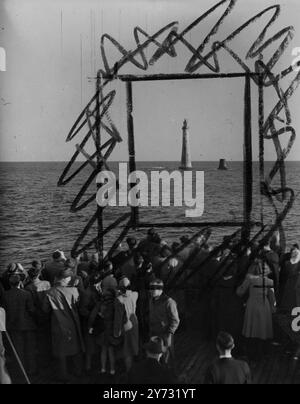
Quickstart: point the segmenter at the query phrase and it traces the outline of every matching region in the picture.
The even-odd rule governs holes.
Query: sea
[[[0,163],[0,273],[12,262],[20,262],[27,268],[34,259],[48,260],[56,249],[63,250],[68,256],[74,243],[96,210],[96,202],[92,202],[86,209],[75,213],[69,212],[72,202],[91,173],[92,168],[88,166],[71,182],[62,188],[57,186],[58,180],[67,163],[63,162],[31,162],[22,163]],[[187,220],[185,216],[186,207],[147,207],[140,209],[140,220],[154,225],[159,222],[168,223],[234,221],[241,221],[243,217],[243,162],[229,162],[229,171],[218,171],[218,162],[193,162],[194,171],[204,171],[204,212],[202,217]],[[286,185],[295,190],[296,200],[284,223],[286,235],[287,247],[296,242],[300,242],[300,205],[298,196],[300,192],[300,162],[286,162]],[[265,224],[272,224],[275,219],[274,210],[265,198],[262,202],[259,192],[259,164],[254,162],[253,175],[254,173],[253,221],[260,221],[263,203]],[[171,171],[178,170],[179,162],[139,162],[136,167],[150,176],[151,171]],[[163,239],[171,243],[178,240],[183,235],[192,236],[198,228],[165,228],[157,230]],[[130,209],[125,207],[108,207],[104,212],[104,224],[109,225]],[[214,245],[220,242],[224,236],[232,234],[236,229],[232,228],[213,228],[210,243]],[[122,230],[120,226],[105,237],[105,249],[109,249]],[[91,184],[82,202],[96,192],[96,182]],[[96,227],[91,229],[84,242],[89,242],[97,235]],[[129,233],[140,239],[145,237],[145,229]],[[265,166],[266,174],[270,172],[274,163],[267,162]],[[111,163],[109,168],[117,173],[119,163]],[[280,212],[285,204],[276,201],[277,208]],[[273,183],[274,187],[280,187],[279,176]],[[75,163],[73,170],[79,167],[81,163]]]

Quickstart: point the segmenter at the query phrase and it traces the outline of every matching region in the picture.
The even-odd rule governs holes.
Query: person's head
[[[263,272],[263,263],[261,258],[260,257],[256,257],[254,260],[253,264],[250,266],[249,270],[249,274],[251,275],[258,276],[262,274]]]
[[[128,237],[126,241],[129,249],[130,251],[135,249],[137,246],[137,240],[133,237]]]
[[[38,270],[42,270],[43,266],[42,262],[39,260],[36,260],[32,261],[31,267]]]
[[[123,278],[119,281],[119,286],[118,284],[120,292],[124,294],[127,291],[131,289],[131,283],[129,279],[125,277]]]
[[[54,261],[66,261],[66,258],[63,251],[57,250],[53,253],[52,257]]]
[[[223,259],[224,258],[230,256],[232,252],[231,249],[227,248],[225,248],[222,252]]]
[[[66,269],[61,270],[58,274],[56,278],[57,281],[64,285],[69,285],[72,279],[73,275],[72,269],[68,268],[64,268]]]
[[[99,273],[99,264],[97,262],[91,261],[89,264],[89,273],[92,274]]]
[[[152,237],[152,242],[156,244],[160,245],[162,240],[161,241],[161,236],[160,238],[159,234],[155,233]]]
[[[187,236],[182,236],[180,239],[181,243],[184,244],[188,244],[190,240],[189,239]]]
[[[152,229],[149,229],[147,235],[149,240],[152,240],[153,238],[156,234],[156,232],[154,228],[150,228]]]
[[[150,341],[146,344],[145,345],[145,349],[147,357],[153,359],[157,360],[159,362],[165,350],[164,345],[162,338],[155,336],[150,339]]]
[[[12,263],[8,265],[6,273],[6,276],[9,277],[14,274],[19,275],[21,279],[21,282],[25,281],[27,274],[25,270],[21,264],[19,263]]]
[[[25,273],[25,271],[23,267],[20,263],[10,263],[7,268],[7,272],[10,274],[20,274],[18,275]]]
[[[80,261],[83,262],[89,262],[89,256],[87,251],[85,251],[81,254],[80,259]]]
[[[9,276],[9,283],[10,287],[15,288],[17,288],[21,286],[21,279],[20,275],[16,274],[13,274]]]
[[[232,278],[236,276],[237,272],[237,266],[235,265],[230,265],[228,269],[227,269],[223,275],[223,278]]]
[[[38,279],[40,277],[41,273],[41,267],[35,267],[32,265],[33,266],[29,269],[28,274],[29,278],[32,280]]]
[[[197,237],[195,241],[194,240],[194,245],[197,247],[201,247],[204,241],[204,236],[202,235],[198,237]]]
[[[113,274],[113,265],[111,261],[105,261],[103,265],[103,270],[104,276],[108,276],[112,274]]]
[[[91,258],[91,262],[96,263],[98,264],[99,262],[99,254],[97,253],[93,253],[95,254],[92,254]]]
[[[259,257],[255,259],[254,263],[250,269],[251,269],[250,274],[256,276],[265,276],[269,275],[271,271],[269,266],[265,260],[260,257]]]
[[[146,273],[152,273],[153,271],[153,266],[151,262],[147,262],[149,263],[146,263],[145,268]]]
[[[295,248],[291,250],[291,258],[297,258],[298,254],[299,254],[299,250]]]
[[[249,245],[246,250],[245,254],[248,258],[252,253],[252,247],[253,246]]]
[[[162,247],[160,254],[162,258],[167,258],[171,256],[172,254],[172,253],[171,249],[166,245]]]
[[[270,244],[270,240],[268,240],[262,244],[264,245],[262,246],[264,251],[269,251],[271,249]]]
[[[233,337],[228,333],[224,332],[220,332],[217,338],[216,344],[219,354],[222,355],[231,354],[231,353],[235,346],[235,343]]]
[[[149,285],[150,296],[155,299],[160,297],[162,295],[164,287],[164,284],[162,280],[158,279],[155,279],[151,281]]]
[[[293,263],[297,263],[300,262],[300,250],[299,250],[295,248],[296,249],[292,250],[291,255],[291,260]]]
[[[100,283],[102,279],[101,274],[101,273],[94,272],[94,273],[90,275],[88,279],[89,285],[90,287],[91,285],[91,287],[96,285]]]
[[[175,258],[171,258],[168,263],[168,266],[169,270],[173,271],[178,267],[179,261]]]
[[[291,251],[297,249],[295,250],[299,250],[300,252],[300,247],[298,243],[295,244],[294,243],[291,249]]]
[[[204,243],[202,248],[203,248],[204,251],[210,251],[210,247],[208,243],[206,243],[208,242]]]
[[[140,253],[136,253],[138,254],[135,254],[134,259],[134,263],[136,267],[136,268],[140,268],[142,267],[144,263],[144,259],[142,255]]]
[[[66,260],[64,264],[65,268],[70,270],[75,275],[77,272],[78,263],[76,259],[72,258],[70,258]]]

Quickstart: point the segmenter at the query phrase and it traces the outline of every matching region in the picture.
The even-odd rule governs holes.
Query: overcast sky
[[[64,161],[70,158],[80,137],[69,144],[65,142],[66,135],[81,111],[93,94],[95,86],[94,78],[99,67],[103,67],[100,55],[100,39],[102,34],[109,33],[127,49],[135,49],[133,30],[138,25],[151,35],[170,22],[179,21],[179,33],[206,10],[216,4],[215,0],[7,0],[1,0],[0,16],[1,20],[0,45],[7,51],[7,72],[0,72],[1,98],[0,105],[1,133],[0,161]],[[134,115],[137,153],[137,160],[173,161],[179,160],[181,155],[181,129],[183,120],[187,118],[189,122],[193,160],[217,160],[222,157],[232,160],[241,160],[243,156],[243,81],[239,79],[217,81],[188,81],[144,83],[134,84]],[[280,71],[292,63],[292,47],[300,47],[300,0],[240,0],[214,40],[223,39],[244,22],[267,7],[278,3],[282,4],[281,16],[271,29],[267,37],[290,25],[295,26],[295,38],[275,70]],[[126,110],[124,84],[119,83],[111,87],[117,89],[117,96],[110,114],[117,125],[124,140],[114,153],[113,160],[127,160]],[[166,55],[154,66],[149,69],[149,73],[182,73],[191,55],[183,45],[178,44],[176,48],[178,55],[175,59]],[[232,48],[244,58],[251,45],[264,25],[260,22],[252,26],[233,42]],[[218,12],[186,37],[196,48],[225,8],[224,5]],[[253,85],[253,141],[254,157],[258,158],[257,103],[257,88]],[[223,50],[219,55],[222,73],[242,70]],[[290,102],[294,126],[300,134],[299,89]],[[275,106],[274,90],[270,89],[267,94],[267,112]],[[300,160],[300,142],[298,138],[289,159]],[[266,159],[271,160],[275,158],[274,148],[271,141],[267,141]],[[108,44],[108,54],[111,61],[117,61],[121,56]],[[121,72],[137,74],[143,73],[132,65],[128,65]],[[282,84],[285,90],[297,73],[292,73]],[[148,50],[148,56],[152,54],[155,46]],[[270,14],[262,20],[268,22]],[[253,67],[253,62],[248,60],[249,66]],[[200,72],[207,73],[205,66]],[[268,50],[266,57],[272,55]]]

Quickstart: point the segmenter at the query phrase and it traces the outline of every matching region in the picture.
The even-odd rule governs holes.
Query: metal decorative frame
[[[178,34],[178,22],[170,23],[151,36],[138,26],[134,30],[134,37],[137,45],[135,50],[129,51],[108,34],[103,35],[101,41],[101,50],[104,70],[99,70],[96,80],[96,92],[79,116],[67,137],[68,143],[80,134],[84,134],[83,140],[76,146],[76,150],[58,182],[59,186],[67,185],[88,165],[93,166],[93,171],[71,205],[71,212],[80,211],[95,201],[96,193],[82,203],[82,198],[90,186],[95,184],[96,177],[101,170],[109,169],[108,162],[110,156],[122,138],[109,113],[116,95],[116,89],[104,94],[106,87],[120,79],[126,83],[127,93],[128,139],[130,171],[135,171],[134,129],[133,120],[132,83],[136,81],[199,79],[220,79],[232,77],[245,77],[245,128],[244,191],[244,222],[194,223],[166,223],[156,224],[157,227],[189,227],[202,228],[196,236],[203,235],[205,240],[209,238],[211,231],[208,227],[231,227],[238,226],[239,230],[232,235],[212,252],[213,256],[238,236],[241,255],[252,241],[259,241],[260,247],[278,229],[284,244],[284,235],[283,222],[294,204],[295,196],[293,189],[286,185],[285,161],[292,148],[296,137],[288,102],[300,84],[300,71],[285,91],[282,86],[282,80],[294,72],[294,66],[290,66],[282,72],[275,74],[273,70],[291,42],[293,35],[293,26],[283,29],[269,39],[265,39],[271,25],[278,19],[280,12],[280,5],[269,7],[252,17],[222,41],[215,41],[205,55],[211,40],[217,33],[220,27],[233,11],[237,0],[222,0],[198,18]],[[83,251],[95,246],[100,254],[103,250],[103,239],[112,229],[121,228],[120,235],[109,252],[109,256],[114,252],[119,243],[131,229],[153,227],[150,223],[140,222],[138,209],[133,209],[131,213],[123,215],[105,229],[103,223],[104,209],[98,207],[74,244],[72,252],[75,257]],[[259,223],[251,222],[252,202],[252,188],[251,101],[251,82],[257,86],[259,95],[258,107],[259,117],[260,180],[261,186],[261,219]],[[140,70],[146,71],[165,55],[174,59],[177,55],[176,46],[180,42],[191,52],[191,57],[186,66],[185,73],[164,75],[120,75],[121,68],[130,63]],[[262,19],[268,13],[273,14],[249,50],[244,58],[231,48],[231,42],[245,31],[248,27]],[[197,49],[186,39],[188,35],[215,11],[227,5],[225,11]],[[226,74],[221,72],[219,56],[220,51],[227,52],[242,69],[243,73]],[[271,171],[267,174],[264,159],[264,149],[266,140],[273,141],[277,155],[277,159]],[[274,88],[279,99],[269,116],[265,117],[265,93],[268,88]],[[111,65],[108,60],[106,50],[107,41],[122,54],[121,59]],[[274,221],[267,226],[264,222],[264,205],[267,201],[274,211]],[[280,46],[269,61],[264,64],[264,52],[281,39]],[[98,227],[97,236],[87,243],[82,243],[96,222]],[[87,159],[73,173],[69,174],[74,163],[81,154]],[[93,139],[95,151],[91,156],[84,150],[89,139]],[[287,148],[283,149],[279,138],[286,133],[291,134]],[[148,47],[153,44],[158,48],[148,59],[145,52]],[[274,179],[279,173],[282,186],[278,189],[272,186]],[[194,73],[204,67],[210,70],[209,74]],[[251,71],[247,61],[255,61],[255,72]],[[259,230],[252,236],[251,229],[253,225],[260,225]],[[282,205],[281,212],[277,206],[277,201]],[[163,42],[158,40],[165,34]],[[172,280],[172,286],[176,287],[176,282]],[[141,43],[141,37],[147,38]],[[283,111],[284,120],[280,115]]]

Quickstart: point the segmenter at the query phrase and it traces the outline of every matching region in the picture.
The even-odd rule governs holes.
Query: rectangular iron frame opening
[[[135,135],[134,130],[133,105],[133,82],[160,81],[171,80],[214,79],[245,78],[244,101],[244,148],[243,171],[243,222],[234,221],[210,222],[184,222],[176,223],[160,222],[154,224],[140,221],[139,212],[139,207],[131,208],[132,213],[131,224],[134,229],[143,229],[150,228],[154,226],[160,228],[174,228],[229,227],[241,227],[243,230],[243,239],[250,239],[252,225],[263,226],[263,222],[252,222],[253,195],[253,168],[252,135],[251,79],[254,77],[259,77],[259,126],[260,148],[260,167],[264,166],[264,154],[262,150],[263,142],[261,138],[263,121],[261,117],[263,113],[261,102],[263,98],[263,82],[262,73],[250,73],[208,74],[165,74],[153,75],[119,75],[115,78],[125,82],[126,87],[127,109],[127,125],[128,139],[129,161],[129,169],[130,173],[136,171]],[[131,184],[132,187],[137,184]]]

